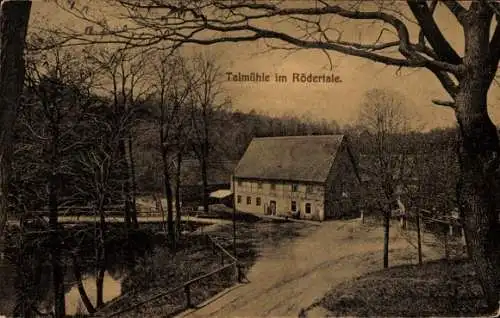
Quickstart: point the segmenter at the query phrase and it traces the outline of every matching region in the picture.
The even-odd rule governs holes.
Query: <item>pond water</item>
[[[106,271],[104,278],[103,296],[104,302],[109,301],[121,295],[121,283],[123,277],[119,276],[117,277],[113,277]],[[69,315],[74,315],[80,312],[87,313],[79,292],[77,286],[73,286],[65,295],[66,307],[66,313]],[[83,280],[83,284],[89,298],[91,302],[95,305],[96,301],[96,296],[97,290],[96,285],[95,276],[88,276]]]
[[[28,267],[26,271],[27,280],[30,284],[30,291],[26,293],[23,287],[18,284],[19,271],[13,259],[24,259],[14,252],[8,258],[6,253],[0,254],[0,316],[12,316],[16,304],[18,291],[23,291],[29,298],[34,300],[38,309],[43,312],[50,312],[53,308],[53,298],[50,260],[47,255],[51,254],[42,247],[29,248],[26,257],[38,257],[44,259],[40,261],[25,261]],[[159,229],[155,229],[149,234],[142,234],[135,239],[135,243],[127,247],[123,240],[119,239],[110,243],[104,280],[103,297],[104,303],[122,295],[124,281],[134,266],[124,264],[135,264],[135,262],[130,263],[130,255],[135,255],[131,258],[136,261],[144,257],[145,253],[160,245],[165,245],[165,238],[154,234]],[[95,253],[91,244],[87,243],[88,250],[83,252],[81,260],[82,283],[91,302],[95,305],[97,292],[96,281]],[[67,315],[73,315],[87,312],[80,295],[73,272],[71,261],[66,261],[67,265],[65,271],[65,298]],[[34,263],[43,264],[38,284],[33,283]],[[186,229],[189,233],[197,228],[202,224],[190,224]],[[39,256],[32,256],[34,254]]]
[[[13,312],[16,301],[16,268],[4,257],[0,262],[0,278],[2,282],[2,286],[0,289],[0,315],[11,316]],[[67,315],[74,315],[78,313],[87,313],[86,309],[83,303],[75,281],[70,275],[66,275],[66,291],[65,295],[66,311]],[[105,302],[109,301],[121,295],[122,289],[122,280],[126,277],[127,271],[109,270],[105,272],[104,280],[103,297]],[[47,312],[53,310],[53,295],[51,291],[50,270],[48,267],[42,275],[41,282],[37,288],[38,296],[40,300],[38,305],[39,311]],[[87,274],[83,276],[82,282],[86,292],[93,305],[95,305],[97,292],[95,275]]]

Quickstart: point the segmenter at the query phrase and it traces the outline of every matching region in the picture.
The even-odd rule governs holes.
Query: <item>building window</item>
[[[262,186],[262,182],[258,182],[257,187],[259,188],[257,189],[262,189],[263,185]]]
[[[311,212],[311,205],[310,203],[306,203],[305,206],[305,212],[306,214],[310,214]]]
[[[261,205],[261,199],[262,198],[258,197],[256,199],[256,205],[259,206]]]
[[[306,188],[306,193],[313,193],[314,191],[314,186],[310,185],[307,185]]]
[[[298,190],[298,185],[296,184],[292,184],[292,192],[297,192]]]
[[[247,205],[250,205],[251,203],[251,197],[249,196],[247,196]]]
[[[241,203],[242,198],[241,195],[238,195],[237,198],[237,203]]]
[[[291,209],[294,213],[296,210],[297,206],[296,205],[296,201],[292,201],[291,204]]]
[[[242,186],[242,182],[243,181],[239,180],[237,181],[237,185],[241,187]]]
[[[276,190],[276,184],[272,183],[270,186],[270,187],[272,191]]]

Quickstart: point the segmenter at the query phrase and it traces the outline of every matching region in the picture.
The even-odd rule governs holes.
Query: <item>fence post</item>
[[[234,274],[237,282],[239,282],[238,264],[238,263],[236,260],[234,263]]]
[[[184,288],[185,289],[186,299],[186,308],[192,308],[191,296],[190,291],[190,284],[186,284]]]
[[[242,283],[242,274],[241,265],[237,262],[236,261],[237,277],[238,283]]]
[[[445,255],[445,259],[448,260],[449,260],[450,256],[450,253],[448,243],[448,231],[446,229],[442,232],[444,232],[444,243]]]
[[[418,253],[418,262],[420,266],[422,263],[422,254],[421,235],[421,218],[420,213],[417,209],[417,235]]]
[[[463,248],[463,250],[466,256],[468,256],[467,242],[465,234],[465,230],[462,224],[461,229],[461,237],[464,250]]]

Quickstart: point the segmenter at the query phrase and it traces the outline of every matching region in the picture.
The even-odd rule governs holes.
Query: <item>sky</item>
[[[431,103],[431,99],[448,99],[446,93],[432,73],[426,70],[403,70],[398,73],[396,68],[372,62],[364,59],[331,52],[334,69],[330,70],[329,61],[323,52],[316,50],[301,50],[291,54],[286,51],[269,51],[262,41],[253,42],[220,44],[202,48],[221,55],[221,63],[225,72],[269,74],[271,82],[246,82],[228,81],[225,75],[224,89],[233,101],[233,108],[242,111],[254,110],[277,116],[285,114],[305,115],[317,119],[335,120],[341,125],[355,123],[364,94],[371,88],[393,89],[406,96],[407,106],[416,126],[421,127],[425,130],[454,125],[455,119],[453,111],[445,107],[436,106]],[[84,30],[85,24],[69,17],[64,12],[50,4],[41,0],[34,2],[32,24],[40,23],[40,17],[54,25],[69,25]],[[438,8],[437,17],[442,31],[459,53],[463,51],[463,34],[452,16],[443,8]],[[293,73],[338,76],[338,83],[302,83],[292,82]],[[489,113],[495,123],[500,125],[500,87],[492,86],[489,95]],[[370,28],[358,28],[344,25],[347,34],[362,33],[363,39],[372,37],[377,34]],[[274,81],[276,74],[287,76],[287,83]],[[198,50],[201,48],[192,46],[186,49]],[[410,32],[417,30],[410,25]]]

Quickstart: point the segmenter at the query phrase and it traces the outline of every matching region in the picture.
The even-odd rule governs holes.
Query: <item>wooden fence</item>
[[[419,217],[422,232],[426,232],[443,235],[447,233],[451,237],[458,237],[463,236],[463,228],[460,220],[456,218],[449,216],[445,216],[439,217],[435,216],[433,212],[423,209],[419,208],[417,214],[411,217],[416,221]]]
[[[70,206],[66,207],[58,207],[58,216],[77,216],[86,215],[93,216],[96,212],[95,208],[91,206]],[[105,205],[105,213],[111,215],[115,214],[122,215],[124,207],[123,205]],[[43,217],[49,217],[49,212],[48,208],[38,210],[31,210],[27,213],[32,216]]]
[[[183,308],[186,309],[194,308],[191,295],[191,286],[196,283],[214,276],[230,268],[234,268],[235,277],[235,281],[242,282],[242,270],[241,265],[236,257],[234,256],[218,243],[213,237],[208,234],[204,234],[207,242],[211,247],[214,254],[219,253],[220,265],[221,267],[216,270],[192,279],[176,287],[159,293],[146,299],[140,301],[132,305],[118,311],[108,314],[104,314],[102,310],[98,313],[94,314],[94,317],[115,317],[124,313],[129,312],[154,301],[178,292],[183,292],[185,296],[186,301]],[[111,300],[110,304],[114,302]],[[105,306],[109,308],[109,305]]]
[[[71,206],[67,207],[58,207],[58,216],[91,216],[95,215],[96,211],[94,207],[88,206]],[[157,217],[163,215],[162,208],[154,207],[146,207],[136,204],[137,217]],[[124,212],[124,205],[105,205],[105,213],[109,216],[122,216]],[[43,209],[41,210],[33,210],[27,212],[33,217],[49,217],[49,209]],[[184,206],[181,210],[182,215],[190,215],[197,214],[199,211],[189,206]],[[166,216],[166,211],[164,211],[164,212]]]
[[[465,240],[463,228],[460,220],[449,216],[438,217],[432,212],[418,207],[416,212],[408,214],[406,218],[403,217],[399,217],[402,231],[408,229],[417,231],[417,246],[412,245],[418,249],[418,255],[419,263],[422,263],[422,243],[434,245],[438,242],[443,245],[446,259],[451,256],[451,252],[454,250],[457,255],[463,255],[465,252]],[[424,240],[425,234],[427,234],[428,238]]]

